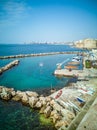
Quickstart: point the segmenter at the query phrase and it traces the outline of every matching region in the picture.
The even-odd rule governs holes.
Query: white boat
[[[81,58],[76,56],[77,57],[73,57],[72,60],[73,61],[80,62]]]

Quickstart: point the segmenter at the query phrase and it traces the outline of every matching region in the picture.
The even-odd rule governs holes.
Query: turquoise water
[[[0,56],[12,55],[23,54],[39,53],[52,52],[58,52],[67,51],[65,52],[72,51],[80,51],[80,49],[74,48],[70,47],[72,46],[66,45],[55,45],[41,44],[0,44]]]
[[[61,55],[45,56],[35,57],[19,58],[20,62],[18,66],[16,66],[0,75],[0,85],[6,86],[9,87],[14,88],[17,90],[29,90],[36,91],[43,94],[46,93],[47,95],[49,88],[50,90],[51,86],[58,89],[63,87],[67,84],[68,80],[69,79],[64,77],[60,78],[56,77],[52,74],[55,70],[56,68],[56,64],[62,62],[68,58],[71,59],[76,55],[71,55],[65,54],[63,55],[59,54]],[[29,108],[29,107],[24,106],[20,103],[16,102],[9,101],[11,102],[5,102],[1,100],[0,101],[0,130],[55,130],[55,129],[52,124],[48,124],[44,125],[40,122],[39,118],[40,116],[38,112]],[[10,55],[23,54],[37,53],[50,52],[73,51],[79,51],[78,49],[70,47],[71,46],[65,45],[20,45],[14,44],[2,45],[4,44],[0,45],[0,56]],[[16,59],[6,59],[4,60],[0,60],[0,67],[1,67]],[[62,67],[66,64],[68,63],[65,63]]]
[[[56,64],[60,62],[62,62],[68,58],[71,60],[74,55],[66,54],[62,55],[62,54],[58,55],[48,56],[32,57],[24,58],[19,59],[20,61],[19,65],[3,73],[0,77],[0,85],[6,86],[8,87],[12,87],[18,90],[31,90],[40,91],[40,89],[43,90],[47,88],[50,88],[51,86],[55,88],[56,87],[63,87],[68,82],[68,78],[58,78],[53,75],[53,71],[54,72],[56,68]],[[12,59],[10,60],[2,60],[2,62],[1,66],[4,65],[9,62],[13,60]],[[40,65],[42,62],[43,66]],[[65,65],[67,62],[64,64]]]

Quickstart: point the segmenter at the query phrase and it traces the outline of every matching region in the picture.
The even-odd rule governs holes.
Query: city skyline
[[[0,0],[0,43],[21,43],[34,41],[42,43],[43,42],[70,42],[82,39],[88,38],[92,38],[97,39],[97,10],[96,5],[97,7],[97,1],[95,0],[21,0]]]

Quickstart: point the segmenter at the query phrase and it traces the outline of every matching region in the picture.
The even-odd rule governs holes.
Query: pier
[[[67,51],[69,52],[54,52],[44,53],[30,54],[22,54],[16,55],[4,56],[0,56],[0,59],[5,59],[18,58],[31,57],[44,56],[51,55],[64,54],[78,54],[80,52],[76,51],[72,51],[74,52]]]

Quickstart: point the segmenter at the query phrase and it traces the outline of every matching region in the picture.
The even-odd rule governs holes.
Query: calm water
[[[26,106],[24,106],[20,103],[16,102],[9,101],[11,102],[5,102],[1,100],[0,101],[0,130],[55,130],[55,129],[51,122],[49,120],[45,125],[43,121],[41,121],[41,117],[39,113],[37,111],[33,110]]]
[[[54,87],[64,87],[68,80],[67,78],[58,78],[53,75],[54,70],[56,69],[56,65],[58,62],[62,62],[68,58],[70,59],[75,55],[70,55],[64,54],[66,55],[58,55],[50,56],[36,57],[32,57],[19,59],[20,61],[19,65],[7,71],[0,76],[0,85],[2,85],[10,87],[14,87],[15,89],[24,90],[34,90],[38,91],[39,90],[43,90],[47,88]],[[12,61],[6,60],[2,60],[2,65],[7,64],[5,63]],[[42,64],[43,66],[40,65]]]
[[[21,58],[19,59],[20,61],[19,65],[3,73],[0,77],[0,85],[3,85],[8,87],[12,87],[19,90],[32,90],[43,93],[43,91],[47,93],[47,90],[51,88],[51,86],[55,88],[62,88],[68,82],[68,78],[58,78],[53,75],[52,74],[56,68],[56,64],[60,62],[62,62],[68,58],[69,58],[69,60],[76,55],[71,55],[65,54],[67,55],[55,55],[51,56],[35,57]],[[33,110],[25,106],[21,106],[23,105],[21,103],[11,102],[4,102],[0,100],[0,130],[54,130],[53,126],[50,124],[45,125],[41,124],[40,120],[39,119],[40,116],[37,111],[33,111]],[[2,56],[6,55],[25,54],[35,53],[46,52],[51,52],[68,51],[72,50],[73,51],[77,51],[77,49],[69,47],[68,45],[64,46],[66,45],[0,45],[0,55]],[[15,59],[7,59],[5,60],[0,60],[0,67],[4,66],[5,65],[14,60]],[[68,64],[66,63],[62,66],[63,68],[65,64]]]
[[[56,64],[60,62],[62,62],[68,58],[71,60],[71,58],[75,55],[70,55],[64,54],[66,55],[59,55],[34,57],[23,58],[19,59],[20,61],[19,65],[7,71],[0,76],[0,85],[3,85],[9,87],[14,87],[15,89],[26,90],[36,90],[38,91],[43,90],[47,88],[54,87],[63,87],[68,81],[68,79],[66,78],[61,78],[59,79],[52,75],[54,71],[56,68]],[[50,52],[68,51],[72,50],[73,51],[77,51],[78,49],[70,47],[71,46],[65,45],[39,45],[35,44],[31,45],[30,44],[26,45],[21,45],[23,44],[17,45],[9,44],[5,45],[1,44],[0,47],[0,55],[9,55],[22,54],[27,53],[25,54],[31,53]],[[7,59],[5,60],[0,60],[0,65],[1,67],[5,65],[14,60],[14,59]],[[66,64],[65,62],[64,66]]]
[[[42,45],[38,44],[17,44],[19,45],[15,44],[0,44],[0,56],[9,55],[24,54],[38,53],[51,52],[55,52],[70,51],[79,51],[79,49],[70,47],[69,45],[52,45],[40,44]]]

